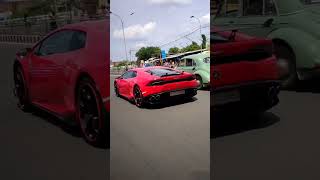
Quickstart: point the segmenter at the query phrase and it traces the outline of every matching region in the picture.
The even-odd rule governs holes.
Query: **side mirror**
[[[17,52],[16,55],[18,56],[22,56],[23,57],[27,55],[28,53],[32,52],[32,48],[26,48],[24,49],[23,49]]]
[[[271,18],[269,19],[263,23],[263,27],[271,27],[272,24],[274,20],[275,19]]]

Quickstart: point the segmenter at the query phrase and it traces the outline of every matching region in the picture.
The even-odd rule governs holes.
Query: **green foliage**
[[[201,48],[196,42],[192,42],[192,44],[181,49],[181,52],[186,52],[191,51],[200,50]]]
[[[135,55],[136,56],[138,61],[141,60],[146,60],[153,57],[159,57],[161,53],[161,49],[159,47],[155,47],[151,46],[152,47],[143,47],[139,49]]]
[[[177,47],[174,47],[170,48],[168,53],[171,54],[178,54],[180,51],[181,50]]]

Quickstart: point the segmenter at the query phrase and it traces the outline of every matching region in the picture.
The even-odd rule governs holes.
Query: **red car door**
[[[63,89],[64,79],[64,69],[66,60],[69,58],[68,52],[70,47],[70,41],[72,37],[72,31],[64,30],[57,32],[45,39],[35,51],[32,56],[31,61],[31,75],[30,73],[31,81],[31,96],[34,101],[42,105],[49,106],[63,105],[64,101]]]
[[[125,73],[121,76],[121,80],[120,78],[118,82],[119,84],[119,92],[123,95],[130,98],[130,92],[132,88],[131,87],[132,81],[135,76],[136,72],[132,71],[129,71]]]

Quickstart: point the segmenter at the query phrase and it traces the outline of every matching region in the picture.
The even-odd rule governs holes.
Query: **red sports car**
[[[122,96],[126,98],[135,102],[136,106],[141,107],[146,104],[157,104],[167,99],[175,97],[192,97],[196,95],[199,84],[197,81],[195,76],[189,73],[172,69],[165,67],[157,66],[152,67],[132,69],[126,72],[121,76],[115,79],[114,84],[114,89],[117,96]]]
[[[109,146],[109,96],[110,92],[109,87],[109,23],[106,19],[98,21],[90,21],[69,25],[54,31],[45,37],[32,48],[28,48],[23,52],[17,53],[13,68],[15,85],[14,92],[19,101],[18,104],[21,109],[25,111],[29,110],[34,106],[49,112],[66,121],[73,122],[80,126],[81,131],[86,141],[93,145],[107,147]]]
[[[262,112],[272,107],[278,103],[278,95],[280,86],[279,79],[279,70],[276,57],[273,54],[273,46],[271,40],[261,39],[252,37],[239,33],[235,30],[229,31],[223,31],[213,30],[211,37],[211,43],[213,43],[211,50],[212,61],[211,62],[211,81],[212,85],[211,104],[215,108],[227,108],[235,107],[235,109],[243,109],[247,112]]]

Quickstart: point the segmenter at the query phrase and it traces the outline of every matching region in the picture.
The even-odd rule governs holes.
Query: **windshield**
[[[311,4],[315,4],[320,3],[320,0],[301,0],[302,3],[307,5]]]
[[[180,75],[181,73],[172,69],[158,68],[153,68],[155,69],[151,69],[146,72],[151,73],[149,74],[162,77],[166,76],[169,76]]]

